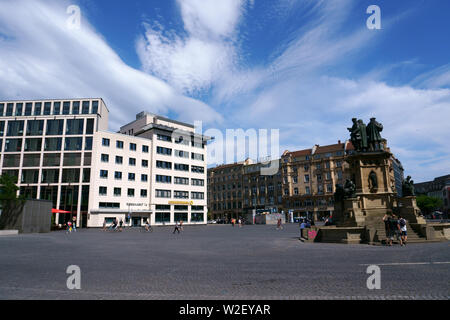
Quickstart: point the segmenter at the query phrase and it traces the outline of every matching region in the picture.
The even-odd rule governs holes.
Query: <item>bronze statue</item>
[[[369,178],[369,187],[372,191],[372,189],[377,189],[378,187],[377,176],[375,172],[373,171],[371,171],[368,178]]]
[[[383,129],[383,128],[382,124],[376,121],[376,118],[371,118],[369,123],[366,128],[367,132],[368,144],[369,148],[373,151],[380,150],[381,148],[380,143],[382,140],[380,133]]]
[[[344,188],[339,184],[335,184],[336,190],[334,194],[334,200],[336,203],[340,202],[344,200],[344,194],[345,196]]]
[[[360,150],[362,151],[366,151],[368,147],[367,126],[366,128],[366,126],[362,120],[358,120],[358,126],[360,137]]]
[[[360,138],[357,136],[359,133],[357,118],[352,118],[352,120],[353,124],[351,128],[347,128],[350,133],[350,139],[356,151],[360,149],[359,146],[359,142]]]
[[[346,181],[344,185],[344,197],[345,199],[350,198],[355,198],[356,196],[355,192],[356,190],[356,186],[352,180],[348,179],[346,179]]]
[[[405,179],[402,183],[402,195],[403,197],[410,196],[415,196],[414,183],[414,182],[415,181],[411,180],[411,176],[407,176],[406,181]]]

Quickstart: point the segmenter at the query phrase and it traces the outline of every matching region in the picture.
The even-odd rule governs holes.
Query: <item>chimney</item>
[[[341,144],[341,140],[338,140],[338,144]]]

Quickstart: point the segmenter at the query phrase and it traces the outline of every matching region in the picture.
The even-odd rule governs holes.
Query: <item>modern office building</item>
[[[108,132],[108,109],[102,99],[63,99],[65,100],[0,101],[0,174],[6,173],[16,177],[20,193],[28,198],[52,200],[55,209],[67,211],[71,214],[55,214],[55,223],[63,224],[75,214],[77,218],[77,225],[83,227],[100,227],[105,220],[109,222],[116,218],[130,225],[140,225],[149,219],[152,224],[172,224],[179,220],[189,223],[206,223],[206,145],[209,138],[195,133],[194,126],[144,112],[137,115],[136,120],[126,125],[118,133]]]

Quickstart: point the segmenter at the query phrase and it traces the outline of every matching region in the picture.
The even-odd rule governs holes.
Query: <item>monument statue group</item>
[[[355,150],[347,153],[345,160],[347,164],[344,173],[346,179],[344,184],[336,184],[334,196],[334,212],[332,218],[334,226],[320,228],[315,241],[354,243],[375,243],[385,236],[381,234],[384,229],[383,218],[386,214],[391,215],[395,214],[400,215],[406,219],[411,227],[418,232],[422,232],[427,223],[421,215],[416,203],[413,181],[409,175],[402,183],[401,196],[395,186],[395,173],[393,167],[393,156],[388,147],[386,139],[382,138],[383,125],[372,117],[367,125],[360,119],[352,118],[352,128],[347,128],[350,133],[350,140]]]

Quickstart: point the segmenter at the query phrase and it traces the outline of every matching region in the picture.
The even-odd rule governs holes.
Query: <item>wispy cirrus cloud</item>
[[[81,30],[68,29],[66,8],[71,4],[67,1],[43,0],[30,1],[22,0],[1,0],[0,5],[0,74],[1,83],[0,96],[4,99],[30,99],[80,97],[103,97],[111,112],[111,127],[116,128],[127,120],[133,120],[133,114],[145,109],[159,114],[175,113],[181,120],[192,121],[200,119],[210,122],[221,121],[222,117],[213,109],[203,102],[182,95],[162,80],[130,67],[122,61],[101,35],[96,32],[86,19],[82,19]]]
[[[184,29],[178,33],[174,30],[166,30],[159,24],[144,23],[145,34],[139,37],[137,44],[137,50],[144,70],[163,79],[180,91],[192,94],[203,90],[207,90],[220,78],[222,73],[233,68],[237,58],[236,43],[238,28],[244,12],[251,2],[244,0],[225,0],[221,1],[209,0],[177,0]]]

